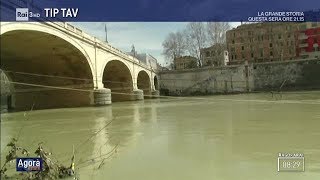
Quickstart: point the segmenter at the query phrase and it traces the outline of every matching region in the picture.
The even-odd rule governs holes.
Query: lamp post
[[[106,39],[105,40],[107,44],[108,42],[107,29],[107,25],[105,23],[105,27]]]

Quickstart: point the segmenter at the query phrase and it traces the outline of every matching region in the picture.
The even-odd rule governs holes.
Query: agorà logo
[[[16,8],[16,21],[29,21],[29,18],[36,17],[40,17],[40,13],[34,13],[28,10],[30,9],[27,8]]]
[[[42,159],[40,158],[17,158],[16,161],[16,170],[19,171],[41,171],[42,169]]]

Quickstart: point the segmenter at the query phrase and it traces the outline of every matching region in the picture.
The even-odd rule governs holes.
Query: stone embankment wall
[[[253,64],[252,69],[253,67],[253,71],[254,89],[255,91],[268,90],[280,90],[280,86],[282,90],[301,90],[320,89],[320,60],[297,60],[295,61],[279,62],[273,63],[269,63]]]
[[[260,63],[245,65],[217,67],[209,67],[198,69],[193,69],[174,71],[164,71],[159,73],[160,85],[160,93],[163,95],[205,95],[210,94],[233,93],[256,91],[266,91],[287,90],[295,90],[320,89],[320,60],[297,60],[293,61]]]
[[[244,92],[252,89],[250,81],[252,81],[252,76],[248,66],[244,66],[213,67],[209,67],[198,69],[194,69],[174,71],[167,71],[159,73],[160,85],[160,93],[163,95],[199,95],[208,94],[223,93]]]

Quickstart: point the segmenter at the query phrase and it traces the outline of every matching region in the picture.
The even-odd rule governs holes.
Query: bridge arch
[[[0,35],[3,35],[11,31],[25,30],[26,31],[36,31],[45,33],[50,34],[54,36],[56,36],[66,41],[71,44],[84,55],[87,61],[90,66],[92,77],[94,74],[94,66],[92,61],[89,55],[85,49],[83,48],[81,44],[71,38],[71,35],[61,30],[58,30],[53,28],[48,25],[42,23],[30,22],[9,22],[11,23],[5,22],[1,22],[1,28]]]
[[[143,90],[143,92],[145,96],[145,98],[150,98],[151,92],[151,84],[150,77],[146,71],[142,70],[138,73],[137,80],[137,85],[138,89]]]
[[[159,90],[159,84],[158,77],[155,75],[153,79],[154,87],[155,90]]]
[[[98,72],[97,76],[99,77],[103,77],[104,73],[105,73],[105,69],[107,65],[110,61],[118,61],[122,63],[130,72],[130,74],[133,74],[132,69],[131,67],[130,69],[130,64],[126,61],[121,59],[114,55],[111,56],[105,59],[103,63],[100,63],[103,65],[99,68],[98,69],[97,73]],[[132,77],[132,82],[133,80],[133,75]]]
[[[29,109],[34,104],[35,109],[66,107],[71,107],[87,105],[91,104],[90,94],[89,90],[93,89],[93,67],[90,59],[87,53],[82,46],[70,37],[72,36],[60,30],[54,29],[48,25],[37,23],[1,23],[1,67],[11,79],[15,82],[14,86],[16,99],[15,104],[17,110]],[[78,91],[69,89],[80,89],[89,91]],[[52,86],[58,88],[52,88],[47,86]],[[25,83],[23,86],[21,83]]]
[[[125,63],[119,60],[112,60],[107,62],[104,68],[102,77],[102,81],[104,85],[105,88],[111,89],[112,96],[112,100],[113,102],[120,101],[133,100],[133,95],[132,97],[133,89],[133,81],[130,69]]]

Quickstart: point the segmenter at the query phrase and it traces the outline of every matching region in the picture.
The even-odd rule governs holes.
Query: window
[[[273,56],[273,52],[271,50],[270,52],[270,56]]]
[[[278,39],[281,39],[282,37],[282,35],[280,33],[278,36]]]
[[[245,57],[243,53],[242,54],[242,59],[246,58]]]
[[[255,57],[254,56],[253,52],[252,54],[251,52],[251,58]]]
[[[244,50],[244,46],[242,46],[242,50]]]
[[[272,43],[270,43],[269,46],[272,47]]]
[[[307,25],[305,24],[301,25],[300,25],[299,29],[301,30],[305,30],[307,27]]]
[[[206,53],[206,57],[210,57],[210,52],[208,50]]]
[[[234,59],[237,59],[237,56],[235,54]]]
[[[316,21],[315,23],[314,21],[312,24],[312,27],[316,27],[317,25]]]
[[[232,54],[231,57],[232,61],[234,58],[234,56]]]
[[[236,43],[234,42],[236,41],[232,40],[232,44]]]

